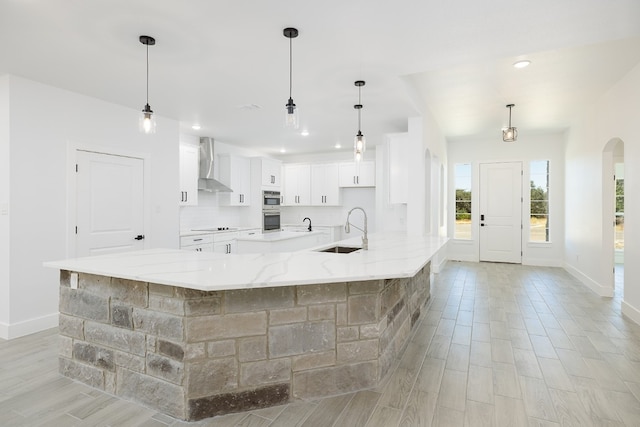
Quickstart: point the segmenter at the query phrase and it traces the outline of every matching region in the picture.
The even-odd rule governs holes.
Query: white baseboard
[[[435,259],[433,263],[432,262],[431,271],[434,273],[440,273],[443,269],[445,266],[447,262],[447,258],[442,258],[444,259]]]
[[[631,305],[625,301],[624,302],[623,300],[621,304],[622,314],[626,316],[634,322],[639,325],[640,325],[640,310]]]
[[[564,269],[577,279],[583,283],[590,289],[598,295],[604,297],[613,297],[614,290],[612,286],[605,286],[600,284],[589,277],[574,267],[564,262]]]
[[[28,335],[58,326],[59,322],[59,318],[58,313],[48,315],[12,324],[0,323],[0,338],[7,340],[13,339]]]

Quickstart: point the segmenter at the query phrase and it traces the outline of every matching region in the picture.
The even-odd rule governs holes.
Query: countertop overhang
[[[446,245],[448,238],[431,236],[408,235],[397,233],[374,233],[369,235],[369,250],[342,254],[318,252],[312,249],[286,253],[242,254],[221,254],[169,249],[153,249],[47,262],[43,264],[48,267],[71,271],[174,286],[205,291],[263,288],[298,285],[384,279],[413,276]],[[357,236],[317,248],[318,249],[337,245],[348,246],[361,246],[361,237]]]

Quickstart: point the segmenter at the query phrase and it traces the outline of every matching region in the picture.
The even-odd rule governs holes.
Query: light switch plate
[[[70,278],[70,285],[71,289],[78,289],[78,273],[71,273]]]

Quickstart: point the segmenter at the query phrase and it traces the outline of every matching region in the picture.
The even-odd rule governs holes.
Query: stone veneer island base
[[[408,341],[409,335],[430,295],[430,262],[410,278],[402,278],[234,290],[208,291],[81,273],[77,289],[70,289],[70,271],[60,271],[60,328],[61,341],[59,367],[62,374],[109,393],[141,403],[176,418],[193,421],[222,414],[283,404],[297,398],[315,398],[375,387],[384,377]]]

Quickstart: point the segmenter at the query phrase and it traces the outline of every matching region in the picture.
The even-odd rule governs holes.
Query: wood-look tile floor
[[[432,298],[405,352],[383,384],[375,389],[313,401],[298,401],[282,406],[188,423],[171,418],[144,407],[92,389],[57,374],[57,333],[55,329],[10,341],[0,341],[0,426],[340,426],[509,426],[640,426],[640,327],[620,314],[621,292],[613,298],[600,298],[561,269],[502,264],[449,262],[432,285]]]

